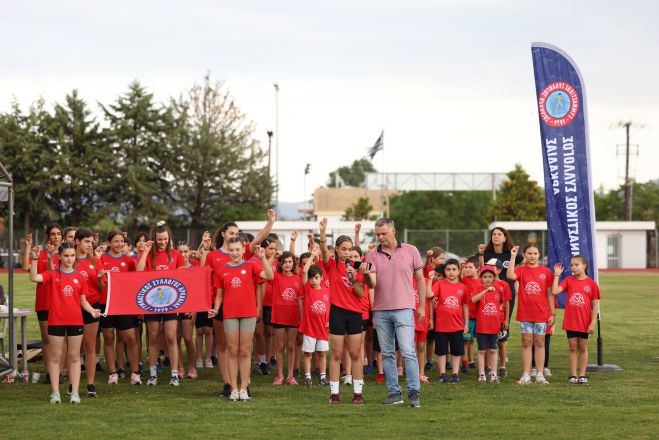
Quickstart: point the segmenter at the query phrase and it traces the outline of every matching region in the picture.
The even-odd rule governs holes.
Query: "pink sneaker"
[[[298,385],[298,383],[294,377],[295,376],[289,376],[286,380],[286,384],[291,385]]]
[[[276,376],[273,381],[273,385],[282,385],[284,380],[283,376]]]

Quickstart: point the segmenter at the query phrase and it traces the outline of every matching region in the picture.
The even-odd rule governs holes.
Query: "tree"
[[[632,220],[643,221],[654,221],[659,223],[659,180],[656,180],[643,183],[634,182],[632,186]],[[623,210],[624,204],[624,184],[619,187],[606,192],[601,187],[595,194],[595,203],[597,220],[624,220],[624,214]]]
[[[343,166],[330,173],[327,185],[331,188],[342,186],[351,186],[358,187],[364,185],[366,178],[366,173],[372,172],[376,172],[376,170],[371,162],[368,158],[363,158],[356,160],[349,166]]]
[[[520,164],[516,164],[514,169],[507,174],[508,179],[504,181],[496,194],[497,195],[495,203],[488,209],[487,216],[490,220],[509,221],[523,220],[528,221],[538,221],[546,219],[545,201],[543,191],[536,181],[530,180],[528,173],[524,170]]]
[[[264,156],[253,137],[253,125],[246,118],[220,82],[212,83],[208,74],[202,85],[195,85],[186,96],[170,102],[175,126],[173,148],[176,165],[173,182],[176,202],[181,209],[179,216],[186,218],[182,221],[194,231],[202,225],[211,227],[236,218],[259,219],[270,206],[273,189],[271,179],[263,162]]]
[[[343,220],[350,221],[371,220],[375,220],[376,216],[369,215],[373,209],[372,205],[367,197],[360,197],[357,202],[351,206],[347,208],[343,216]]]

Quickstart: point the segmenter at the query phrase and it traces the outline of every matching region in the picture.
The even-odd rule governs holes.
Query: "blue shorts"
[[[469,331],[469,333],[467,334],[463,334],[463,340],[465,341],[469,341],[475,338],[476,336],[475,330],[476,328],[476,319],[469,319],[468,327]]]
[[[476,333],[476,337],[478,344],[478,351],[484,351],[488,349],[492,350],[496,350],[498,347],[498,334],[488,334]]]
[[[522,334],[526,334],[543,335],[546,333],[547,327],[547,322],[520,322],[520,330]]]

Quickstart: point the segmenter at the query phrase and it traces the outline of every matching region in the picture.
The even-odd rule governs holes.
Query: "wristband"
[[[478,253],[478,256],[482,256],[485,254],[481,253]]]
[[[323,240],[318,241],[321,243],[326,243],[327,241],[327,239]]]

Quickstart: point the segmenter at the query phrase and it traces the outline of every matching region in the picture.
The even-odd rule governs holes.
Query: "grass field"
[[[220,384],[216,370],[201,369],[197,380],[184,380],[178,389],[164,385],[135,387],[125,383],[109,388],[105,374],[97,379],[98,399],[84,399],[81,406],[48,405],[49,386],[38,384],[0,384],[0,439],[81,438],[265,438],[272,439],[343,438],[368,439],[391,438],[559,438],[659,438],[659,274],[607,274],[601,276],[604,361],[622,366],[626,371],[615,373],[592,373],[590,386],[571,386],[567,384],[567,344],[564,332],[558,328],[551,345],[552,385],[544,387],[536,385],[522,387],[514,384],[520,372],[519,332],[515,327],[509,350],[511,376],[499,384],[477,385],[474,373],[462,377],[463,382],[456,386],[437,384],[435,369],[430,376],[432,383],[422,387],[422,408],[414,410],[403,406],[384,407],[378,402],[387,395],[385,385],[374,385],[374,376],[367,376],[365,390],[366,406],[354,407],[348,403],[332,408],[327,403],[328,389],[270,385],[273,376],[254,376],[252,386],[253,402],[234,403],[218,397]],[[16,277],[16,307],[32,308],[34,288],[23,273]],[[29,325],[30,339],[39,339],[37,323],[34,317]],[[596,343],[591,338],[591,362],[596,361]],[[349,402],[352,390],[342,386],[343,399]],[[43,364],[30,364],[30,370],[43,371]],[[0,282],[6,286],[6,274],[2,274]]]

